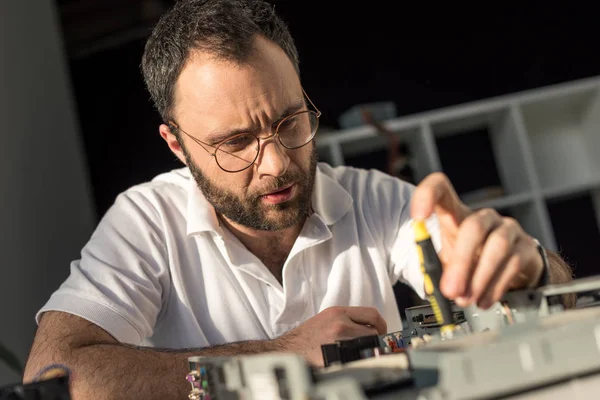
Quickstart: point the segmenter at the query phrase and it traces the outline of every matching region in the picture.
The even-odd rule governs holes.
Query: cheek
[[[292,150],[288,152],[288,157],[289,155],[291,161],[303,170],[307,170],[310,166],[311,157],[313,150],[312,146],[308,145],[298,149]]]
[[[217,184],[222,188],[227,191],[235,194],[242,197],[246,196],[246,195],[251,188],[250,188],[252,181],[253,174],[252,173],[252,168],[248,168],[248,169],[241,172],[233,173],[229,173],[219,170],[217,175],[215,176]]]
[[[216,173],[219,168],[214,159],[210,154],[193,142],[192,143],[186,142],[185,144],[184,153],[186,154],[187,162],[192,162],[198,170],[199,169],[205,176],[212,176]]]

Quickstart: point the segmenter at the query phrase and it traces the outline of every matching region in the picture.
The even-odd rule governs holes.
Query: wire
[[[512,311],[506,302],[503,302],[502,304],[503,308],[503,312],[506,317],[508,321],[509,325],[513,325],[515,323],[514,320],[513,316]]]

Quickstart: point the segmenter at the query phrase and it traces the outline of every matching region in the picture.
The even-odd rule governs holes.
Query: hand
[[[340,306],[325,309],[299,326],[276,339],[285,350],[300,354],[306,358],[309,363],[315,366],[324,366],[321,345],[332,343],[338,340],[345,340],[363,336],[387,333],[387,323],[375,308],[367,307],[344,307]]]
[[[479,307],[486,309],[501,298],[507,290],[533,286],[540,280],[543,270],[543,261],[532,238],[525,233],[517,221],[512,218],[502,216],[492,209],[471,210],[462,203],[447,177],[441,173],[433,173],[424,179],[417,187],[411,202],[411,218],[423,221],[435,212],[439,222],[442,242],[439,256],[443,266],[442,278],[440,283],[442,294],[463,308],[474,303]]]

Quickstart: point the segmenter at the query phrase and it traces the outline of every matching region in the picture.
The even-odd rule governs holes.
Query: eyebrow
[[[248,133],[253,134],[261,130],[259,127],[246,127],[225,131],[215,131],[210,134],[207,142],[212,144],[216,144],[230,137],[243,133]],[[286,117],[296,112],[301,110],[307,104],[303,101],[292,104],[287,107],[274,121],[272,125],[276,124],[282,120]]]

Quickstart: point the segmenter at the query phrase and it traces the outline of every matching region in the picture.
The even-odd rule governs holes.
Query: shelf
[[[496,105],[495,107],[476,114],[435,120],[431,125],[438,151],[442,170],[453,183],[459,196],[464,199],[471,198],[488,188],[507,196],[528,192],[532,186],[529,178],[530,174],[525,173],[527,167],[519,137],[520,133],[508,105]]]
[[[594,86],[563,94],[556,94],[550,97],[522,102],[521,107],[522,116],[530,144],[536,170],[542,189],[550,189],[597,182],[600,171],[600,159],[597,155],[600,151],[600,98],[598,86]]]
[[[420,168],[419,164],[414,162],[414,159],[423,159],[424,155],[420,153],[421,149],[418,145],[421,141],[421,133],[419,127],[413,127],[415,126],[399,131],[392,132],[397,140],[398,152],[398,156],[405,155],[398,158],[398,165],[404,164],[405,166],[392,171],[390,167],[389,153],[390,155],[391,144],[385,136],[375,133],[371,135],[352,140],[340,140],[339,144],[345,164],[351,166],[368,169],[373,168],[399,177],[412,183],[418,182],[414,172],[415,165]],[[419,177],[423,172],[419,171]]]
[[[349,140],[343,140],[339,142],[345,158],[366,153],[378,152],[386,150],[388,144],[385,138],[375,133],[372,134],[359,139]]]
[[[315,138],[316,143],[318,147],[325,147],[333,143],[350,142],[366,138],[371,138],[377,135],[373,127],[367,125],[345,130],[328,131],[324,133],[318,132]]]
[[[547,201],[548,211],[557,242],[557,247],[561,255],[573,266],[576,277],[580,278],[598,274],[600,267],[600,261],[597,253],[600,242],[600,231],[599,227],[600,211],[600,191],[597,190],[559,199]]]
[[[551,200],[565,198],[580,194],[594,189],[600,188],[600,175],[594,180],[589,182],[583,183],[568,183],[563,185],[563,186],[544,189],[542,192],[544,198]]]
[[[497,210],[501,210],[506,209],[511,207],[523,205],[529,203],[533,200],[533,193],[521,193],[513,195],[504,196],[497,198],[483,201],[475,202],[465,202],[471,209],[476,210],[483,208],[492,208]]]
[[[466,107],[453,113],[443,112],[431,116],[429,121],[431,125],[434,136],[438,138],[447,136],[451,136],[461,132],[477,130],[491,125],[495,125],[497,121],[505,117],[507,113],[507,105],[496,103],[490,106],[478,108],[470,107]]]

